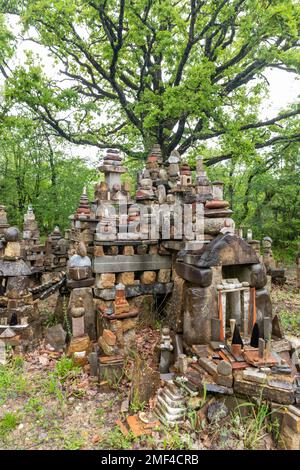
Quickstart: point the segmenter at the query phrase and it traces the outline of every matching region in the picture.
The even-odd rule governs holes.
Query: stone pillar
[[[221,327],[223,330],[224,337],[225,339],[226,331],[226,320],[227,308],[226,310],[227,304],[227,296],[226,292],[222,292],[221,297],[222,307],[223,319]]]
[[[249,319],[250,299],[250,289],[246,289],[242,291],[241,292],[243,308],[243,327],[242,329],[245,336],[248,334],[249,324]]]
[[[228,308],[230,313],[230,317],[231,319],[235,319],[236,321],[237,326],[241,329],[242,325],[241,302],[241,291],[237,290],[238,291],[230,292],[227,294],[228,304]]]
[[[93,298],[92,288],[76,288],[71,291],[69,306],[70,313],[73,307],[77,308],[79,304],[83,306],[85,312],[84,317],[84,333],[88,334],[91,340],[96,340],[96,330],[95,309],[94,305]]]

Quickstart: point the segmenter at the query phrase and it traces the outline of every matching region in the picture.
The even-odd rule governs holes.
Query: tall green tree
[[[0,203],[7,205],[9,222],[22,228],[24,214],[29,204],[33,205],[42,233],[48,233],[57,224],[63,229],[68,227],[68,216],[73,213],[78,203],[83,186],[96,180],[97,174],[93,168],[89,168],[81,158],[62,153],[61,148],[53,138],[47,134],[43,125],[33,120],[31,115],[20,117],[6,117],[0,125]]]
[[[300,241],[300,188],[299,184],[300,178],[300,162],[299,147],[297,143],[292,142],[285,144],[279,144],[275,149],[246,162],[239,159],[232,159],[229,165],[220,165],[209,169],[211,176],[222,179],[225,183],[225,197],[229,199],[234,212],[234,217],[238,227],[244,227],[244,231],[251,227],[255,238],[260,240],[265,236],[269,236],[273,239],[277,257],[294,261],[297,245]]]
[[[159,142],[166,157],[176,147],[182,155],[192,150],[204,152],[209,141],[215,141],[214,151],[206,153],[208,166],[240,155],[253,157],[260,150],[288,142],[300,142],[299,126],[290,130],[290,120],[300,114],[300,108],[296,105],[264,120],[259,119],[259,106],[269,86],[263,73],[270,68],[278,68],[298,75],[300,68],[299,40],[300,20],[300,6],[298,0],[21,0],[0,0],[2,12],[18,15],[23,28],[23,37],[46,48],[59,72],[56,77],[48,77],[42,65],[29,56],[26,64],[7,74],[6,98],[25,104],[57,135],[75,143],[92,145],[99,148],[116,147],[134,157],[142,157],[154,141]]]

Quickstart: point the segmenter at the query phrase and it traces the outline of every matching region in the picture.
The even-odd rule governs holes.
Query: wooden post
[[[252,289],[252,295],[253,311],[253,318],[252,325],[253,327],[256,322],[257,318],[256,305],[256,290],[254,286]]]
[[[250,333],[248,331],[249,329],[250,308],[250,290],[251,289],[247,288],[243,291],[242,290],[243,306],[243,332],[245,336]]]
[[[225,336],[223,320],[223,315],[222,296],[222,292],[223,291],[219,290],[219,299],[218,297],[219,305],[219,311],[220,329],[220,341],[224,341],[225,340]]]

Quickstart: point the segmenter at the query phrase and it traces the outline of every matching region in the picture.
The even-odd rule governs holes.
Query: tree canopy
[[[23,30],[23,38],[43,46],[49,53],[59,73],[52,77],[48,76],[43,67],[31,54],[25,64],[14,69],[12,74],[6,66],[6,99],[24,104],[51,129],[53,134],[79,144],[89,144],[99,148],[116,147],[133,157],[143,157],[153,142],[159,142],[166,156],[175,148],[182,154],[202,151],[209,165],[239,156],[252,157],[259,150],[290,142],[299,142],[300,137],[298,117],[300,110],[297,104],[263,121],[259,116],[259,106],[269,87],[264,72],[270,68],[278,68],[298,75],[300,68],[299,39],[300,17],[300,4],[295,0],[66,0],[0,0],[1,12],[19,15]],[[212,141],[215,146],[206,145]]]
[[[269,90],[268,69],[279,69],[298,78],[300,67],[299,39],[300,19],[300,5],[298,0],[32,0],[0,0],[0,73],[2,85],[0,107],[0,202],[7,204],[11,223],[20,225],[28,204],[33,204],[43,232],[47,232],[58,222],[64,229],[68,224],[68,215],[74,211],[83,186],[97,179],[96,171],[82,159],[77,144],[91,146],[100,150],[109,147],[118,148],[128,156],[129,178],[143,165],[144,158],[154,142],[160,143],[165,157],[175,148],[193,164],[195,155],[202,154],[212,179],[222,178],[238,225],[252,226],[255,237],[271,236],[285,256],[289,247],[295,248],[300,228],[299,215],[300,203],[299,176],[300,107],[297,102],[262,119],[261,109]],[[23,51],[20,62],[19,47],[25,45]],[[74,153],[69,151],[68,142],[73,145]]]
[[[73,212],[78,203],[83,186],[96,180],[97,174],[93,168],[88,167],[84,161],[78,156],[67,155],[48,136],[44,126],[38,122],[33,120],[31,115],[25,116],[5,117],[0,125],[0,201],[7,206],[9,223],[18,225],[21,229],[23,222],[23,216],[29,204],[33,205],[42,233],[49,233],[57,224],[63,229],[68,228],[69,222],[68,218]]]

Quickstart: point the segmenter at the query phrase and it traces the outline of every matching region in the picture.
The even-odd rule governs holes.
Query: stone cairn
[[[18,229],[14,227],[10,227],[6,229],[4,237],[4,253],[0,260],[0,282],[1,286],[0,309],[0,340],[20,350],[25,350],[33,347],[37,344],[37,340],[41,338],[41,322],[37,308],[32,296],[28,289],[31,272],[24,260],[19,239],[20,234]]]
[[[26,350],[35,347],[42,336],[42,319],[38,309],[37,300],[46,298],[61,288],[64,282],[64,270],[67,264],[68,250],[67,242],[62,236],[57,227],[48,239],[44,245],[40,243],[38,226],[32,206],[29,206],[27,212],[24,216],[23,236],[21,240],[18,228],[9,226],[4,206],[0,205],[0,334],[6,343],[20,350]]]
[[[39,272],[43,271],[44,267],[45,245],[40,244],[40,233],[34,212],[33,207],[29,204],[27,212],[24,216],[23,235],[22,246],[24,253],[25,258],[28,265],[32,270],[32,272]]]
[[[160,147],[156,143],[147,157],[145,167],[137,176],[137,187],[134,197],[126,178],[127,170],[118,151],[109,148],[100,165],[101,179],[95,186],[93,201],[89,201],[85,187],[65,238],[57,226],[39,251],[38,231],[32,208],[27,211],[24,222],[24,240],[20,243],[18,230],[7,227],[5,208],[0,205],[0,329],[3,333],[1,341],[17,344],[19,336],[33,343],[39,334],[40,318],[35,309],[35,300],[61,288],[67,288],[70,295],[65,321],[70,327],[67,352],[79,365],[89,362],[91,375],[99,376],[100,384],[117,382],[122,375],[125,357],[136,347],[136,331],[138,323],[153,322],[155,299],[170,296],[169,308],[158,351],[160,355],[160,371],[168,385],[158,395],[160,404],[156,415],[169,422],[180,420],[185,413],[186,397],[198,395],[204,388],[207,393],[226,394],[240,393],[253,396],[263,396],[272,402],[294,406],[300,403],[300,382],[289,361],[290,345],[283,336],[278,317],[273,316],[267,281],[267,252],[264,265],[259,252],[260,244],[250,237],[246,241],[236,235],[232,212],[223,197],[223,185],[220,181],[210,182],[201,158],[197,159],[195,171],[175,150],[164,162]],[[159,387],[159,373],[157,369],[154,374],[146,376],[142,370],[132,382],[143,384],[144,397],[147,401]],[[46,340],[58,350],[65,348],[66,331],[59,325],[47,330]],[[40,267],[42,285],[27,287],[38,269],[38,258],[29,258],[44,250],[44,263]],[[186,204],[192,213],[184,232],[178,223]],[[59,281],[42,282],[46,275],[59,275]],[[200,206],[202,216],[200,229],[197,213]],[[61,275],[67,263],[67,276]],[[286,430],[295,425],[290,420]],[[294,420],[296,411],[290,410]]]
[[[94,200],[89,203],[85,189],[80,199],[79,206],[71,218],[70,243],[71,250],[77,253],[69,262],[67,286],[72,289],[68,311],[72,312],[78,297],[85,300],[89,307],[85,314],[92,320],[93,314],[96,319],[93,331],[88,331],[86,320],[76,320],[84,330],[84,335],[88,334],[91,340],[97,337],[100,356],[100,377],[104,377],[110,368],[119,370],[125,356],[135,345],[135,332],[138,320],[143,322],[153,320],[150,313],[154,308],[154,297],[172,294],[183,280],[176,272],[174,262],[178,251],[188,247],[193,250],[197,249],[200,243],[208,244],[216,235],[235,231],[228,202],[223,200],[223,184],[218,181],[210,183],[200,157],[197,162],[196,181],[192,180],[192,171],[188,163],[182,161],[178,152],[174,151],[164,163],[160,147],[156,143],[147,157],[145,167],[138,175],[135,197],[132,198],[130,185],[120,179],[127,171],[117,150],[108,149],[99,168],[104,177],[95,185]],[[183,233],[178,237],[175,232],[176,206],[182,207],[184,203],[192,204],[201,201],[204,205],[204,234],[195,241],[188,241]],[[165,235],[161,226],[154,223],[163,220],[164,212],[156,212],[162,205],[170,211],[170,234]],[[87,256],[91,261],[91,265],[80,268],[73,263],[78,262],[78,244],[84,244]],[[190,229],[192,234],[196,231],[196,214],[194,214]],[[182,297],[175,310],[182,308]],[[149,222],[155,227],[149,234]]]
[[[270,275],[272,283],[279,285],[283,285],[286,281],[285,272],[284,268],[278,267],[273,256],[272,245],[273,241],[269,236],[263,238],[262,244],[263,248],[263,261],[266,267],[268,275]]]

